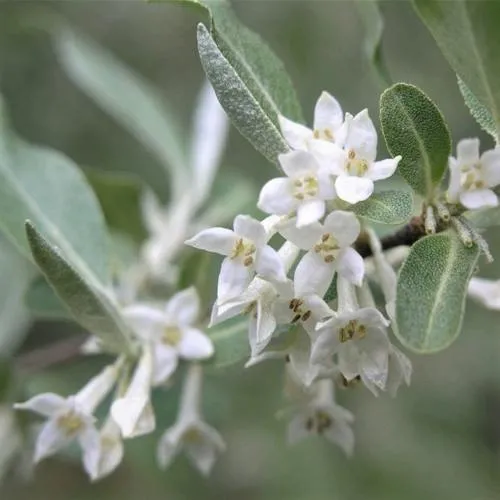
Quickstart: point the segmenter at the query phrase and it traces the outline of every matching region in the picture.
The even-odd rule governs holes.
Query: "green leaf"
[[[135,241],[140,242],[146,238],[147,232],[143,224],[140,203],[141,194],[143,187],[137,177],[128,174],[113,172],[114,173],[100,171],[96,170],[86,169],[85,174],[95,193],[99,201],[107,223],[110,228],[124,234],[131,236]]]
[[[468,211],[464,213],[465,217],[472,222],[472,224],[475,228],[479,230],[483,230],[493,226],[500,226],[500,206],[496,207],[487,208],[479,210]]]
[[[108,293],[92,275],[76,269],[72,262],[63,254],[59,248],[50,244],[29,220],[26,224],[27,239],[36,262],[60,299],[65,303],[75,320],[91,332],[100,337],[109,349],[121,353],[132,353],[131,332],[122,319],[118,307]]]
[[[496,125],[493,117],[489,111],[476,97],[458,76],[458,85],[465,102],[469,109],[471,114],[481,127],[484,130],[492,136],[496,140],[497,136]]]
[[[441,113],[434,103],[419,89],[415,86],[403,83],[398,83],[389,88],[381,95],[380,104],[380,119],[384,136],[389,152],[394,156],[399,155],[403,156],[397,169],[401,175],[416,192],[432,200],[436,187],[442,179],[446,169],[451,151],[451,140],[447,126]]]
[[[97,44],[68,26],[60,26],[54,33],[55,47],[61,63],[73,83],[94,100],[155,155],[170,173],[173,194],[177,196],[188,181],[187,161],[183,147],[183,136],[177,128],[173,117],[159,91]]]
[[[382,38],[384,26],[384,21],[380,11],[378,2],[375,0],[368,1],[364,0],[357,0],[355,4],[362,22],[364,30],[364,42],[363,47],[367,58],[375,70],[380,83],[385,87],[391,84],[391,78],[384,59],[382,49]]]
[[[439,351],[449,346],[459,335],[463,317],[468,283],[478,260],[479,250],[475,244],[472,248],[465,247],[454,232],[446,232],[425,237],[413,245],[409,255],[399,271],[396,299],[396,325],[395,332],[400,341],[408,348],[420,353],[430,353]]]
[[[54,292],[53,290],[43,277],[40,277],[34,281],[27,291],[24,300],[30,312],[35,318],[42,319],[72,319],[72,317],[68,310]]]
[[[411,192],[403,191],[388,190],[379,192],[374,194],[365,201],[360,202],[352,206],[351,210],[359,216],[376,223],[391,224],[401,224],[407,222],[412,215],[413,205],[413,198]]]
[[[84,269],[105,285],[109,284],[109,252],[106,225],[97,200],[80,170],[70,159],[55,150],[30,144],[17,137],[9,128],[5,108],[0,98],[0,228],[15,245],[26,257],[31,258],[31,252],[27,242],[24,230],[24,223],[28,219],[34,223],[52,244],[57,245],[63,254],[70,255],[72,262],[77,264],[80,269]]]
[[[3,283],[0,287],[0,358],[12,354],[24,339],[30,324],[30,316],[22,298],[36,274],[36,268],[28,262],[4,236],[0,235],[0,283]]]
[[[330,302],[337,299],[337,274],[335,274],[323,298],[326,303]]]
[[[244,316],[238,316],[213,327],[208,329],[207,333],[213,342],[215,350],[215,356],[208,362],[216,368],[221,368],[230,366],[250,356],[250,350],[248,336],[248,318]]]
[[[452,2],[437,0],[414,0],[414,5],[419,15],[430,31],[447,60],[471,92],[492,116],[495,124],[495,138],[499,142],[500,122],[500,60],[498,56],[500,52],[500,31],[497,26],[500,18],[500,1],[474,1],[456,0]]]
[[[289,148],[285,141],[275,120],[276,116],[270,117],[255,96],[251,87],[245,79],[223,54],[204,25],[200,24],[198,28],[198,49],[203,67],[208,78],[212,84],[220,102],[235,126],[252,144],[256,149],[272,162],[276,163],[278,155],[287,152]]]

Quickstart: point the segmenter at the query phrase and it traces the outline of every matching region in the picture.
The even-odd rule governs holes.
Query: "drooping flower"
[[[324,295],[336,272],[356,285],[360,285],[364,275],[364,265],[363,260],[359,253],[351,247],[358,237],[360,232],[360,224],[354,213],[337,210],[330,213],[325,219],[324,224],[318,222],[302,228],[296,228],[291,224],[281,230],[281,234],[300,248],[308,251],[301,260],[296,269],[294,279],[296,286],[302,289],[309,288],[320,296]]]
[[[184,383],[180,408],[176,423],[166,431],[160,439],[157,452],[158,462],[162,468],[167,468],[182,449],[194,466],[204,475],[209,475],[218,455],[226,449],[223,439],[217,431],[203,421],[200,411],[201,398],[202,368],[198,365],[191,365]]]
[[[500,310],[500,280],[491,280],[483,278],[472,277],[468,286],[468,295],[473,299],[488,309],[496,310]]]
[[[38,435],[35,446],[34,461],[37,462],[55,453],[70,444],[73,440],[77,440],[83,452],[83,461],[85,469],[90,473],[96,469],[99,456],[99,434],[94,424],[95,420],[93,413],[97,407],[107,395],[114,385],[123,361],[120,358],[119,362],[105,368],[100,374],[93,378],[76,394],[65,398],[53,393],[40,394],[23,403],[18,403],[13,406],[17,409],[32,411],[49,419],[42,426]]]
[[[449,157],[450,181],[447,193],[449,203],[460,203],[465,207],[472,210],[488,207],[498,206],[498,199],[492,188],[500,184],[500,147],[485,151],[480,157],[479,152],[479,139],[462,139],[457,146],[457,158]]]
[[[317,140],[327,141],[342,146],[345,140],[346,132],[346,128],[344,124],[342,108],[336,99],[326,91],[323,91],[317,101],[315,107],[313,129],[292,121],[282,116],[279,117],[280,128],[285,139],[293,149],[314,151]]]
[[[145,342],[152,345],[154,357],[154,364],[152,382],[154,386],[164,383],[173,373],[177,367],[179,358],[190,360],[200,360],[210,358],[213,354],[213,346],[211,340],[200,330],[193,326],[199,314],[199,299],[195,288],[191,287],[177,293],[162,307],[145,304],[138,304],[127,307],[123,310],[123,314],[133,328],[137,336]]]
[[[283,264],[277,252],[267,244],[269,236],[261,222],[244,215],[238,215],[234,220],[233,230],[222,228],[214,228],[203,230],[185,243],[195,248],[217,253],[226,256],[222,263],[218,283],[218,302],[222,303],[240,295],[246,288],[256,273],[263,278],[278,281],[285,281],[286,277]]]
[[[335,189],[338,197],[346,202],[354,204],[369,198],[374,191],[374,181],[385,179],[393,175],[402,156],[376,162],[377,146],[377,133],[372,121],[369,116],[368,111],[365,109],[353,117],[349,114],[346,118],[348,128],[346,140],[344,146],[344,156],[342,161],[332,161],[332,173],[337,177],[335,181]]]
[[[320,164],[312,154],[305,151],[297,150],[279,156],[280,165],[287,176],[272,179],[265,184],[261,190],[257,204],[258,208],[267,213],[279,215],[288,215],[296,213],[297,217],[297,227],[301,227],[317,221],[325,214],[326,205],[325,201],[335,199],[335,191],[329,170]],[[343,152],[338,147],[339,155]]]
[[[155,416],[151,401],[151,390],[153,371],[153,358],[152,349],[149,344],[144,344],[142,354],[125,394],[114,401],[111,407],[111,416],[118,426],[124,438],[131,438],[141,436],[154,431],[155,427]]]
[[[352,413],[335,403],[333,393],[334,389],[333,382],[327,378],[314,383],[307,391],[308,398],[301,397],[297,404],[286,413],[291,414],[290,422],[288,428],[288,440],[290,444],[294,444],[312,435],[323,437],[340,447],[348,456],[352,455],[354,444],[354,435],[351,426],[354,420]]]

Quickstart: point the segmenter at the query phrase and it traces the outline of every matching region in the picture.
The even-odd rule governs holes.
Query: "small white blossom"
[[[55,453],[70,444],[73,440],[77,440],[83,452],[83,461],[85,469],[90,473],[96,469],[99,456],[99,434],[94,424],[95,420],[93,414],[96,408],[110,391],[115,383],[121,365],[121,361],[105,368],[100,374],[93,378],[76,394],[65,398],[53,393],[46,393],[35,396],[26,402],[15,404],[14,408],[22,410],[29,410],[47,418],[47,422],[42,426],[36,440],[34,461],[37,462]]]
[[[177,368],[179,358],[190,360],[196,360],[207,359],[213,355],[213,345],[210,339],[200,330],[193,326],[199,314],[199,300],[195,287],[191,287],[175,294],[164,307],[155,306],[144,304],[138,304],[127,307],[123,310],[123,314],[133,328],[138,337],[153,346],[154,360],[154,368],[152,382],[154,386],[164,383]]]
[[[500,147],[486,151],[480,156],[479,151],[479,139],[462,139],[457,146],[457,158],[449,157],[450,180],[447,195],[449,203],[460,203],[465,207],[472,210],[488,207],[498,206],[498,198],[491,188],[500,184]]]
[[[354,204],[369,198],[374,191],[374,181],[385,179],[393,175],[402,156],[376,162],[377,144],[377,133],[372,121],[369,116],[368,111],[365,109],[353,117],[349,115],[345,118],[349,128],[344,146],[344,155],[341,161],[334,161],[332,172],[337,177],[335,181],[335,189],[338,197],[346,202]]]
[[[123,461],[124,449],[123,442],[121,436],[120,428],[112,418],[108,417],[99,433],[99,457],[95,464],[95,469],[91,471],[87,471],[92,481],[97,481],[111,474],[119,465]]]
[[[340,447],[348,456],[352,455],[354,444],[354,435],[351,426],[354,420],[352,413],[335,403],[333,393],[334,388],[332,380],[327,379],[316,382],[308,391],[308,398],[301,397],[296,406],[286,413],[292,413],[288,429],[288,440],[290,444],[294,444],[312,435],[323,437]]]
[[[411,381],[412,371],[412,364],[408,357],[393,345],[391,343],[389,353],[389,357],[388,376],[385,389],[395,398],[399,387],[404,381],[408,387]]]
[[[204,475],[209,475],[218,455],[225,450],[224,441],[218,432],[204,422],[200,414],[200,407],[202,375],[201,367],[197,365],[192,365],[187,375],[183,389],[181,405],[176,423],[165,432],[159,441],[157,453],[158,462],[162,468],[167,468],[182,449],[194,466]]]
[[[336,99],[324,90],[316,102],[314,113],[314,124],[313,129],[292,121],[280,115],[279,120],[281,130],[284,137],[287,142],[293,149],[313,151],[318,144],[319,140],[337,144],[342,147],[345,140],[346,132],[346,128],[344,124],[342,108]]]
[[[336,271],[351,282],[357,285],[361,284],[364,274],[364,262],[358,252],[351,247],[358,237],[360,232],[360,225],[358,219],[353,213],[338,210],[330,213],[325,219],[324,224],[317,222],[301,228],[295,228],[292,224],[280,230],[281,234],[300,248],[308,251],[300,261],[295,271],[294,280],[296,287],[302,290],[308,289],[323,296],[331,282]]]
[[[286,277],[283,264],[277,252],[267,244],[269,236],[262,223],[248,216],[238,215],[234,220],[233,231],[225,228],[212,228],[204,230],[185,242],[186,244],[196,248],[220,254],[226,256],[222,263],[218,283],[218,302],[222,303],[239,295],[246,289],[256,272],[264,278],[276,281],[285,281]]]
[[[491,280],[483,278],[472,277],[468,286],[468,295],[486,308],[494,310],[500,310],[500,280]]]
[[[257,204],[258,208],[267,213],[279,215],[287,215],[297,212],[297,227],[301,227],[317,221],[325,214],[326,205],[324,201],[335,199],[335,191],[329,170],[320,164],[313,155],[305,151],[296,150],[278,156],[282,168],[287,177],[281,177],[272,179],[265,184],[261,190]]]
[[[153,372],[153,358],[151,346],[145,343],[141,357],[135,370],[130,383],[124,395],[114,401],[111,407],[111,416],[118,426],[124,438],[131,438],[143,435],[154,431],[155,427],[155,416],[150,397]]]

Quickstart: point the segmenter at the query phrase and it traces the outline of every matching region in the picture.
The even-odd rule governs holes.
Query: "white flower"
[[[411,381],[412,369],[412,364],[408,357],[393,345],[391,343],[389,353],[389,357],[388,376],[385,389],[395,398],[399,386],[404,382],[409,386]]]
[[[119,465],[123,459],[124,451],[123,443],[121,436],[120,428],[112,418],[108,417],[99,434],[99,457],[95,464],[95,469],[91,471],[87,471],[92,481],[96,481],[101,479],[112,473]]]
[[[124,438],[131,438],[143,435],[154,431],[155,427],[155,415],[152,406],[150,397],[153,371],[153,358],[151,346],[146,343],[143,347],[143,352],[136,368],[131,381],[123,397],[116,399],[111,406],[111,415],[113,419],[119,427]]]
[[[336,143],[342,146],[345,139],[345,127],[343,127],[343,114],[341,106],[335,98],[324,90],[316,102],[314,113],[314,126],[312,130],[301,124],[292,121],[280,115],[279,117],[280,128],[285,139],[293,149],[304,150],[314,149],[315,141],[320,140]]]
[[[313,155],[305,151],[298,150],[280,155],[279,160],[282,168],[287,177],[281,177],[272,179],[265,184],[261,190],[257,207],[268,214],[287,215],[297,212],[297,226],[301,227],[319,220],[325,213],[326,206],[325,201],[335,199],[335,191],[329,170],[321,165]]]
[[[218,455],[225,450],[225,444],[219,433],[203,421],[199,410],[201,394],[202,373],[200,365],[192,365],[186,377],[183,389],[181,405],[176,423],[165,432],[159,441],[157,453],[158,462],[163,469],[168,467],[181,450],[184,450],[192,464],[204,475],[208,475],[212,468]]]
[[[490,280],[482,278],[472,277],[468,286],[468,295],[486,308],[494,310],[500,310],[500,280]]]
[[[277,252],[267,244],[269,237],[264,226],[258,221],[248,216],[238,215],[234,220],[233,231],[225,228],[212,228],[204,230],[185,242],[186,244],[196,248],[220,254],[226,256],[221,267],[218,283],[218,302],[221,303],[236,297],[243,292],[250,282],[256,272],[263,278],[278,281],[284,281],[286,277],[283,264]]]
[[[375,162],[377,150],[377,133],[366,108],[354,117],[349,115],[345,118],[348,125],[347,137],[345,142],[343,161],[336,161],[332,163],[333,167],[332,173],[337,176],[335,183],[335,188],[338,198],[352,204],[368,199],[374,191],[374,181],[385,179],[393,175],[402,156]]]
[[[331,282],[336,271],[354,284],[360,285],[364,275],[364,263],[362,257],[351,246],[359,236],[360,230],[360,225],[356,216],[352,213],[338,210],[331,213],[326,217],[323,225],[317,222],[302,228],[288,227],[281,230],[281,234],[300,248],[308,251],[300,261],[295,271],[294,280],[297,287],[303,290],[308,289],[315,292],[319,295],[323,296]]]
[[[447,196],[449,203],[460,203],[467,208],[473,210],[488,207],[498,206],[498,198],[491,188],[500,184],[500,147],[486,151],[480,156],[479,151],[479,139],[462,139],[457,146],[457,158],[449,157],[450,181]]]
[[[177,367],[179,358],[190,360],[196,360],[207,359],[213,355],[213,346],[211,340],[200,330],[192,326],[195,322],[199,313],[199,300],[195,287],[191,287],[175,294],[164,307],[157,307],[145,304],[138,304],[127,307],[123,310],[123,314],[130,324],[139,338],[148,343],[152,344],[154,356],[154,368],[152,381],[153,385],[163,384],[173,373]]]
[[[100,374],[93,378],[76,394],[65,398],[53,393],[46,393],[35,396],[26,402],[13,405],[17,409],[32,411],[48,418],[47,422],[42,426],[37,438],[35,448],[34,461],[37,462],[55,453],[76,439],[82,449],[84,466],[87,471],[94,471],[99,457],[99,434],[94,424],[95,420],[93,413],[98,405],[107,395],[115,383],[122,361],[118,362],[105,368]]]
[[[301,398],[298,405],[291,411],[292,415],[288,428],[288,440],[290,444],[294,444],[309,436],[316,434],[338,445],[348,456],[352,455],[354,444],[354,434],[350,425],[354,420],[352,413],[335,403],[333,395],[333,384],[331,380],[325,379],[317,382],[309,389],[310,397],[305,399]]]

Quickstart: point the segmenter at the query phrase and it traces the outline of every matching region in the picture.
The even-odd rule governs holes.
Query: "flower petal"
[[[175,371],[178,365],[178,354],[177,349],[159,342],[154,345],[153,353],[154,359],[154,364],[152,378],[152,384],[156,386],[165,383]]]
[[[225,228],[216,227],[203,230],[191,238],[185,241],[185,244],[195,248],[223,255],[229,255],[233,248],[237,238],[233,231]]]
[[[279,114],[278,118],[281,131],[289,146],[295,149],[307,150],[307,140],[312,139],[313,135],[312,131],[304,125],[294,122]]]
[[[465,191],[460,194],[460,202],[467,208],[471,210],[476,210],[481,208],[492,207],[498,206],[498,198],[495,194],[491,189],[476,189],[478,190]]]
[[[261,222],[247,215],[237,215],[234,220],[233,228],[236,234],[252,241],[258,248],[266,244],[267,240],[267,234],[265,229]]]
[[[318,221],[324,215],[325,211],[325,202],[322,200],[310,200],[300,204],[297,208],[297,218],[296,223],[299,228]]]
[[[192,286],[173,295],[166,305],[165,314],[168,319],[168,321],[182,326],[194,323],[198,317],[200,304],[198,294],[195,288]]]
[[[485,307],[495,310],[500,310],[500,280],[491,280],[482,278],[472,277],[468,286],[468,295]]]
[[[14,408],[20,410],[27,410],[32,411],[46,417],[51,417],[67,405],[66,399],[54,393],[45,393],[37,395],[23,403],[18,403],[14,404]]]
[[[324,232],[331,233],[342,248],[352,245],[355,242],[359,235],[361,228],[358,218],[351,212],[337,210],[332,212],[325,218],[324,225]]]
[[[197,430],[199,434],[199,438],[192,441],[186,444],[185,450],[188,457],[192,463],[203,475],[208,476],[212,469],[217,458],[217,455],[225,450],[225,445],[223,439],[217,431],[203,422],[199,422]]]
[[[166,318],[163,311],[156,307],[144,304],[138,304],[125,307],[121,312],[137,336],[146,341],[156,340],[161,333],[165,325]]]
[[[341,251],[337,257],[336,266],[338,273],[352,283],[358,286],[361,286],[363,279],[365,270],[364,265],[364,260],[358,252],[352,248],[348,247]]]
[[[132,438],[147,434],[154,431],[156,425],[155,420],[155,415],[150,400],[149,395],[140,397],[128,397],[120,398],[114,401],[111,407],[111,414],[114,420],[120,428],[124,438]]]
[[[335,420],[333,425],[328,428],[324,434],[326,439],[340,447],[348,457],[352,456],[354,450],[355,438],[352,428],[348,425],[339,421]]]
[[[467,166],[472,167],[472,164],[476,163],[479,159],[479,149],[480,143],[478,138],[467,138],[459,141],[457,145],[457,160],[460,166]]]
[[[272,305],[265,303],[262,300],[257,302],[257,318],[250,318],[249,329],[249,338],[252,354],[253,357],[262,351],[268,344],[277,326],[277,322],[272,309]]]
[[[365,308],[359,309],[355,312],[356,319],[360,322],[364,324],[368,327],[371,327],[381,329],[385,328],[389,326],[389,321],[376,309],[372,307]]]
[[[350,123],[344,149],[348,150],[352,150],[361,158],[366,160],[370,163],[375,161],[377,146],[377,133],[372,121],[369,116],[367,109],[364,109],[355,116]]]
[[[371,163],[369,168],[366,174],[366,177],[374,181],[385,179],[393,175],[396,170],[399,163],[402,157],[399,155],[391,159],[388,159]]]
[[[92,479],[97,478],[101,453],[101,442],[99,433],[94,426],[88,426],[79,434],[78,439],[81,448],[83,452],[82,458],[85,470]]]
[[[298,202],[292,195],[290,179],[283,177],[279,178],[271,179],[261,189],[257,206],[261,211],[271,214],[286,215],[296,210]]]
[[[334,134],[342,124],[343,120],[343,112],[339,103],[332,95],[325,91],[323,91],[317,101],[314,110],[314,130],[321,130],[328,129],[332,135],[331,140],[335,140]]]
[[[182,338],[178,346],[178,350],[181,357],[191,360],[195,360],[206,359],[212,356],[214,352],[214,348],[212,342],[208,336],[198,329],[192,328],[187,328],[182,330]]]
[[[265,245],[257,252],[255,265],[257,273],[264,278],[273,281],[286,281],[286,274],[283,261],[277,251],[268,245]]]
[[[457,161],[454,157],[449,157],[449,173],[450,171],[449,184],[446,196],[448,203],[458,203],[461,190],[461,174],[460,167]]]
[[[218,280],[218,303],[220,304],[236,297],[243,293],[251,280],[253,272],[251,267],[247,267],[237,260],[226,258],[222,263]]]
[[[64,433],[62,431],[58,424],[56,419],[49,419],[41,428],[36,440],[34,456],[34,462],[37,463],[43,459],[55,453],[70,443],[71,439]]]
[[[281,228],[280,229],[280,234],[285,238],[303,250],[310,250],[321,237],[324,232],[323,227],[318,221],[305,226],[299,227],[296,226],[296,221],[292,220]]]
[[[162,436],[159,441],[157,449],[157,459],[159,466],[163,469],[168,468],[179,452],[181,448],[180,438],[177,425],[168,429]]]
[[[312,250],[303,256],[296,268],[294,275],[294,279],[295,293],[297,297],[301,297],[305,295],[312,294],[323,296],[331,283],[335,270],[333,263],[327,263]]]
[[[335,189],[339,198],[349,203],[354,204],[369,198],[373,192],[374,186],[373,181],[367,178],[352,176],[340,175],[335,182]]]
[[[321,140],[311,140],[309,144],[309,150],[316,160],[321,168],[326,169],[327,172],[331,174],[338,175],[344,171],[344,167],[347,158],[347,154],[339,145]]]
[[[297,150],[279,155],[279,160],[281,167],[287,176],[291,178],[294,178],[298,176],[302,176],[316,172],[319,168],[319,165],[314,156],[310,152]]]
[[[489,150],[483,153],[481,157],[481,163],[483,176],[486,183],[488,187],[494,187],[500,184],[500,147],[496,147],[495,149]]]

